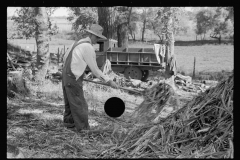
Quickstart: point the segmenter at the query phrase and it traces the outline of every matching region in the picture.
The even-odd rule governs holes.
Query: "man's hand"
[[[114,81],[110,80],[109,79],[108,84],[113,88],[114,88],[118,89],[119,87]]]

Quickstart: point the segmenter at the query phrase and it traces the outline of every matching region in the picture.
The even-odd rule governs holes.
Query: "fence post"
[[[58,54],[57,52],[58,60],[58,68],[59,66],[59,61],[60,57],[59,48],[58,49]]]
[[[196,57],[194,57],[194,61],[193,70],[193,76],[192,76],[194,80],[195,76],[195,69],[196,61]]]

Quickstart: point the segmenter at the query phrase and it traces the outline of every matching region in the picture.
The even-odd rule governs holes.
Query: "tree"
[[[42,83],[45,78],[45,74],[46,75],[49,63],[49,59],[50,55],[49,50],[49,45],[48,26],[48,17],[47,12],[45,7],[36,7],[34,9],[36,17],[35,18],[35,24],[36,28],[35,29],[35,33],[37,48],[37,69],[38,69],[35,75],[35,80]]]
[[[132,7],[127,7],[122,6],[118,7],[115,7],[115,8],[117,12],[117,17],[115,23],[117,26],[117,31],[118,43],[118,47],[124,47],[124,48],[128,47],[128,35],[130,20],[132,12]]]
[[[134,41],[136,40],[135,37],[136,39],[135,35],[138,31],[138,26],[137,22],[139,22],[140,17],[138,13],[137,12],[137,7],[133,7],[135,8],[132,8],[132,11],[130,16],[129,29],[129,33]]]
[[[34,7],[21,7],[18,11],[18,8],[15,12],[17,13],[17,16],[13,16],[12,19],[14,21],[14,25],[18,26],[16,28],[18,32],[17,31],[18,36],[28,39],[34,37],[35,35],[35,14]]]
[[[35,7],[21,7],[18,11],[18,9],[14,12],[16,12],[16,16],[13,16],[12,19],[14,22],[15,27],[16,25],[17,35],[20,37],[27,39],[34,37],[35,37],[35,30],[36,26],[35,25]],[[53,29],[52,27],[52,23],[50,17],[58,7],[46,7],[46,11],[48,16],[47,21],[48,21],[47,25],[49,30],[49,32],[48,36],[51,36],[51,30]]]
[[[35,37],[37,46],[37,65],[36,63],[37,70],[35,74],[35,80],[39,82],[43,81],[47,72],[48,67],[49,63],[49,40],[52,27],[50,18],[49,18],[52,14],[57,8],[58,7],[21,7],[20,10],[16,10],[17,14],[17,16],[13,16],[12,18],[20,34],[27,39],[33,37]]]
[[[96,23],[97,23],[98,19],[97,12],[97,8],[95,7],[69,7],[70,14],[67,18],[68,21],[72,22],[72,30],[74,30],[76,32],[81,31],[88,28],[91,24]]]
[[[142,28],[142,41],[144,41],[144,36],[145,32],[148,27],[146,27],[150,25],[148,24],[151,23],[151,20],[154,16],[155,18],[154,9],[157,9],[153,7],[140,7],[139,9],[141,10],[140,17],[141,22],[143,23]]]
[[[98,24],[102,26],[104,30],[103,31],[103,35],[108,38],[115,38],[116,26],[114,23],[116,20],[116,12],[114,8],[112,7],[98,7]]]
[[[185,11],[183,8],[179,7],[159,7],[152,13],[157,15],[150,20],[149,28],[153,29],[155,35],[156,34],[159,38],[162,41],[170,27],[172,30],[173,34],[176,34],[177,31],[181,29],[181,27],[179,24],[179,20],[181,16],[185,15]],[[170,17],[167,16],[172,16]],[[171,18],[170,20],[168,19]],[[171,24],[170,22],[171,20]]]
[[[196,22],[197,20],[196,27],[196,34],[204,35],[203,38],[204,40],[205,35],[207,32],[211,32],[210,37],[213,38],[218,39],[219,43],[220,44],[221,44],[221,40],[223,35],[229,35],[227,36],[233,35],[233,27],[234,21],[233,12],[233,8],[231,7],[209,7],[199,11],[196,15]]]
[[[211,36],[209,37],[218,39],[219,43],[220,44],[221,44],[221,40],[223,35],[229,35],[229,36],[233,35],[233,17],[232,13],[234,11],[230,9],[225,7],[219,7],[217,8],[216,8],[214,17],[213,18],[213,23],[212,34],[209,35]]]
[[[165,78],[169,80],[169,84],[175,89],[174,76],[176,74],[177,70],[176,66],[176,62],[174,54],[174,35],[179,27],[178,28],[178,24],[179,16],[183,14],[184,13],[182,9],[183,8],[173,7],[166,7],[162,8],[162,7],[158,10],[157,15],[157,16],[155,20],[160,20],[162,23],[162,34],[166,36],[164,36],[167,43],[166,44],[169,48],[168,52],[166,56],[167,59],[165,71]]]
[[[195,31],[197,35],[203,35],[202,38],[203,41],[205,37],[205,35],[206,33],[211,30],[214,24],[213,18],[214,20],[215,10],[213,9],[202,9],[204,10],[200,10],[196,15],[196,29]]]

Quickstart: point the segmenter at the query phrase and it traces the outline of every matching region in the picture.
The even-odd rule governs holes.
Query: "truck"
[[[153,49],[154,48],[125,48],[121,47],[121,48],[117,47],[117,41],[112,39],[106,39],[108,40],[101,39],[97,42],[98,46],[96,50],[96,59],[98,67],[101,68],[104,64],[107,59],[111,62],[111,67],[114,72],[122,73],[127,78],[137,79],[142,81],[146,81],[149,75],[149,71],[156,71],[160,69],[163,69],[164,67],[163,65],[158,63],[156,55]]]

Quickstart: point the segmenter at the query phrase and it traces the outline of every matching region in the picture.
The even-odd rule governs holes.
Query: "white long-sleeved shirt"
[[[74,75],[75,75],[76,79],[77,80],[84,72],[87,66],[88,65],[93,74],[102,81],[108,82],[110,79],[106,74],[105,76],[99,68],[98,68],[96,60],[96,55],[94,47],[92,46],[91,39],[88,37],[77,41],[79,42],[83,41],[87,41],[91,43],[83,43],[76,46],[73,50],[72,55],[71,70]],[[69,48],[64,56],[63,60],[65,64],[65,62],[67,57],[73,46],[73,43],[70,48]]]

